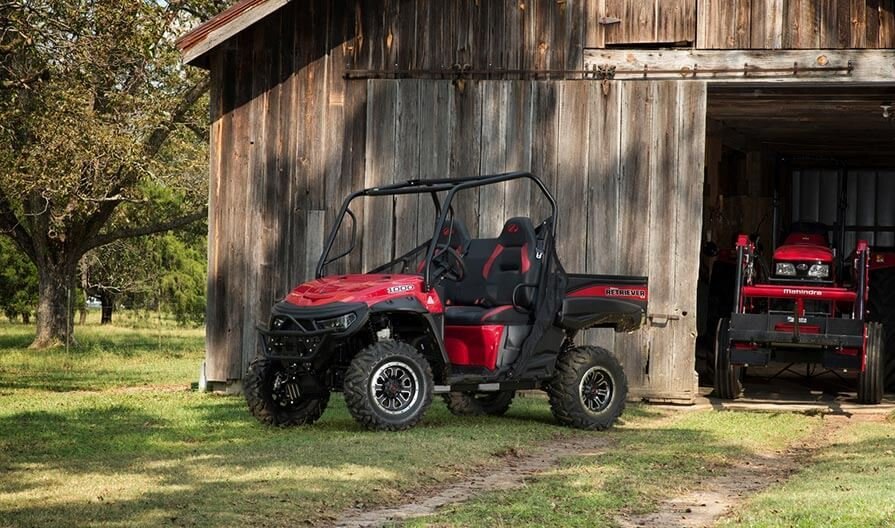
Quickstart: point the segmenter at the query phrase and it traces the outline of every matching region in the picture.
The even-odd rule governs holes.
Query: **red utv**
[[[742,234],[737,243],[737,263],[733,312],[730,317],[719,321],[715,344],[715,391],[720,398],[735,399],[741,394],[745,366],[767,366],[772,361],[786,364],[785,371],[797,363],[819,364],[831,371],[859,371],[857,392],[859,403],[879,404],[883,393],[883,332],[881,324],[867,321],[869,287],[870,251],[865,241],[859,241],[852,258],[853,266],[847,277],[837,277],[834,254],[827,237],[828,227],[815,223],[796,223],[784,242],[774,253],[769,280],[758,279],[754,245]]]
[[[443,394],[451,411],[457,414],[504,414],[519,389],[543,389],[548,393],[553,414],[560,423],[578,428],[603,429],[610,426],[623,410],[627,389],[625,374],[616,359],[603,348],[574,345],[576,335],[586,328],[607,327],[629,332],[642,326],[647,303],[647,278],[566,274],[555,255],[554,242],[556,219],[556,202],[540,180],[527,172],[458,179],[417,180],[354,192],[343,202],[337,221],[328,235],[313,281],[301,284],[272,308],[269,326],[259,328],[263,346],[244,379],[244,390],[251,412],[263,423],[283,426],[311,424],[322,416],[332,391],[343,391],[348,410],[361,425],[376,430],[403,430],[418,423],[430,405],[433,394]],[[436,210],[431,239],[413,250],[365,274],[326,275],[327,266],[355,250],[355,216],[350,207],[357,198],[429,194]],[[459,191],[526,178],[544,195],[553,213],[537,225],[525,217],[508,219],[497,239],[471,238],[450,205]],[[350,247],[339,255],[329,256],[345,217],[352,221]]]

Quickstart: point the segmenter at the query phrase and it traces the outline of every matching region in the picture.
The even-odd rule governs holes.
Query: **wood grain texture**
[[[824,65],[846,67],[850,61],[853,66],[852,72],[838,71],[801,72],[797,75],[751,71],[746,75],[739,73],[715,74],[701,78],[715,84],[730,83],[751,83],[778,84],[819,82],[845,85],[857,82],[872,83],[889,83],[895,75],[895,50],[618,50],[585,50],[585,66],[609,65],[617,67],[616,79],[639,79],[644,66],[651,70],[673,70],[674,74],[650,74],[651,79],[681,79],[681,71],[691,72],[696,64],[700,68],[723,68],[742,69],[746,64],[768,68],[792,68],[794,63],[807,67]],[[624,70],[637,70],[627,74]]]

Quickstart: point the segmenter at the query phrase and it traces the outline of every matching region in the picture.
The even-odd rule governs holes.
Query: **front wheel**
[[[581,429],[604,430],[611,426],[623,412],[628,389],[626,377],[622,368],[616,358],[603,348],[590,346],[565,349],[557,359],[556,373],[547,387],[551,409],[555,418],[563,425]]]
[[[729,330],[730,320],[726,318],[721,318],[718,323],[714,347],[714,387],[716,395],[722,399],[733,400],[739,398],[743,390],[742,380],[743,374],[743,367],[732,365],[730,361],[730,349]]]
[[[431,403],[434,386],[432,371],[426,359],[411,345],[398,341],[382,341],[369,346],[357,354],[347,369],[343,386],[344,395],[347,407],[357,422],[368,429],[394,431],[408,429],[420,421]]]
[[[260,356],[252,360],[243,382],[243,391],[250,411],[261,423],[282,427],[312,424],[321,417],[327,406],[330,396],[328,392],[310,397],[302,395],[298,376],[279,361]]]
[[[883,362],[884,346],[882,324],[872,322],[867,324],[865,328],[866,336],[864,368],[858,377],[858,401],[862,404],[878,404],[882,401],[884,380],[883,375],[884,366]]]

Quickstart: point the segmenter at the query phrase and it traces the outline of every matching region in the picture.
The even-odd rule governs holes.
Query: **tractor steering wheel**
[[[462,257],[455,248],[446,245],[438,244],[435,249],[432,260],[433,270],[433,276],[437,278],[436,280],[447,279],[455,281],[462,281],[466,273],[466,269]]]

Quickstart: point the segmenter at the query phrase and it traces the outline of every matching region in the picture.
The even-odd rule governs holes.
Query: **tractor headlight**
[[[280,316],[273,318],[271,325],[275,330],[279,330],[283,328],[283,327],[286,323],[286,319],[283,317],[278,317]]]
[[[790,263],[776,263],[775,268],[775,274],[779,276],[795,276],[796,272],[794,264]]]
[[[356,315],[354,313],[350,313],[335,318],[320,320],[317,323],[320,329],[331,330],[344,330],[353,324],[356,319]]]
[[[808,275],[809,277],[820,278],[825,278],[829,277],[830,266],[827,264],[814,264],[809,268]]]

